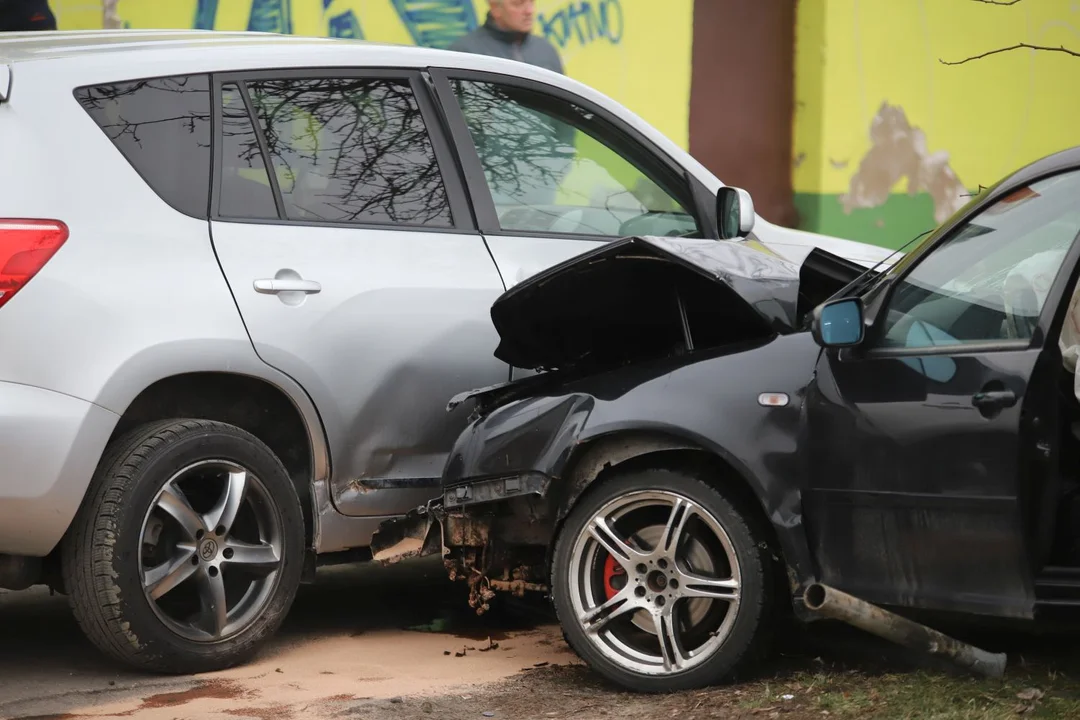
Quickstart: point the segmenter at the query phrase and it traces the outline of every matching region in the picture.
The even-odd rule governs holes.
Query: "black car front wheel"
[[[298,590],[304,537],[302,512],[292,482],[277,457],[256,438],[236,427],[207,421],[183,419],[144,427],[115,442],[103,462],[63,547],[63,572],[74,614],[89,639],[107,654],[139,668],[169,672],[204,672],[234,665],[248,657],[279,627]]]
[[[553,600],[568,642],[591,667],[617,684],[635,691],[664,692],[701,687],[720,681],[743,662],[762,639],[762,625],[771,602],[770,568],[766,554],[743,514],[715,488],[690,475],[657,468],[615,476],[590,491],[571,511],[558,537],[552,567]]]

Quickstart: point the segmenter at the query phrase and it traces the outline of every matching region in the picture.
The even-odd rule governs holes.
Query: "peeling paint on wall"
[[[996,7],[970,0],[798,0],[796,24],[796,100],[792,153],[795,202],[804,229],[896,248],[946,219],[978,186],[990,186],[1016,169],[1043,156],[1080,143],[1080,95],[1065,89],[1075,87],[1080,60],[1063,54],[1017,50],[958,65],[942,64],[1022,42],[1053,47],[1076,48],[1080,37],[1080,3],[1075,0],[1032,0]]]
[[[966,203],[967,190],[949,165],[949,155],[947,151],[929,152],[926,135],[921,129],[910,124],[903,109],[884,102],[880,107],[871,124],[870,132],[871,148],[861,160],[858,170],[851,178],[848,192],[839,198],[845,214],[850,215],[854,208],[878,208],[887,201],[893,187],[903,179],[907,179],[907,193],[910,197],[923,192],[929,193],[934,203],[934,221],[940,224]],[[833,162],[834,167],[842,168],[846,165]]]

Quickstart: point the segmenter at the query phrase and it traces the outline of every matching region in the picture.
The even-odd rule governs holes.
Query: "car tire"
[[[615,684],[635,692],[673,692],[716,684],[759,657],[769,641],[768,620],[774,599],[774,571],[760,524],[720,491],[691,474],[667,469],[644,469],[618,474],[590,489],[571,510],[556,539],[551,572],[552,599],[567,642],[590,667]],[[622,571],[627,578],[621,588],[615,587],[614,555],[590,531],[599,516],[621,541],[639,551],[662,548],[666,530],[656,528],[676,515],[676,500],[693,511],[669,553],[660,549],[660,558],[639,556],[615,564],[637,566]],[[612,603],[629,588],[639,609],[586,628],[586,622],[599,606]],[[738,584],[738,603],[717,598],[683,597],[679,592],[698,594],[705,586],[686,581],[680,587],[676,578],[700,581],[705,574],[716,583]],[[665,608],[676,608],[664,626],[679,625],[679,639],[661,645],[657,634],[658,616]],[[665,662],[665,647],[679,649],[684,661],[680,666],[669,651]],[[664,514],[659,504],[653,509],[648,502],[669,500],[673,509]],[[691,566],[678,553],[692,554],[697,565]],[[713,622],[718,642],[707,637]],[[702,656],[687,660],[688,648]],[[700,567],[712,567],[717,574],[701,572]],[[705,644],[688,647],[700,637]],[[734,557],[737,565],[721,558]],[[711,539],[716,527],[723,531]]]
[[[237,427],[204,420],[176,420],[156,423],[133,430],[110,445],[97,470],[85,500],[62,546],[62,571],[73,613],[86,636],[105,654],[136,668],[167,673],[195,673],[222,669],[245,661],[278,629],[291,606],[299,586],[303,559],[304,521],[296,491],[282,463],[259,439]]]

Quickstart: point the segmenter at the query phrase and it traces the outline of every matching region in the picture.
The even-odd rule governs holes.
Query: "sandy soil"
[[[1073,650],[1080,636],[1053,634],[1043,640],[1019,637],[1006,641],[998,631],[975,642],[1009,652],[1010,666],[1005,680],[976,680],[843,627],[777,630],[780,641],[770,662],[730,684],[694,692],[652,696],[622,692],[604,683],[571,655],[545,609],[523,604],[478,618],[466,606],[463,586],[448,583],[438,563],[416,562],[388,569],[372,565],[321,571],[319,584],[303,589],[282,631],[261,656],[246,666],[204,676],[168,677],[131,673],[103,659],[80,635],[62,597],[42,592],[0,593],[0,718],[27,720],[81,720],[85,718],[306,720],[316,718],[416,720],[550,720],[752,718],[792,720],[855,720],[909,718],[958,718],[965,720],[1080,717],[1080,657]]]
[[[65,718],[134,717],[147,720],[173,720],[182,707],[183,716],[212,719],[246,717],[322,718],[359,700],[383,700],[444,694],[461,687],[491,683],[537,666],[566,663],[572,660],[557,631],[549,627],[501,635],[503,641],[481,642],[434,633],[391,630],[318,639],[289,648],[245,667],[195,677],[190,689],[160,692],[68,710]]]
[[[334,568],[321,572],[319,585],[304,588],[279,638],[251,664],[217,673],[183,678],[131,674],[103,659],[78,633],[63,598],[38,590],[0,595],[0,626],[4,635],[0,655],[0,718],[93,718],[134,717],[147,720],[183,718],[325,718],[359,701],[396,699],[439,695],[507,678],[534,667],[577,663],[548,618],[510,612],[478,619],[465,604],[462,586],[448,583],[439,564],[415,563],[390,569],[373,566]]]

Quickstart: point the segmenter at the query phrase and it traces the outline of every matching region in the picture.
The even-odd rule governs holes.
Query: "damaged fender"
[[[385,522],[372,539],[374,558],[386,563],[442,551],[451,577],[466,576],[472,588],[472,604],[482,612],[492,589],[538,589],[549,573],[551,548],[561,523],[584,491],[610,468],[644,457],[679,451],[702,463],[703,478],[757,503],[780,545],[795,596],[814,575],[801,518],[802,471],[798,455],[803,395],[820,350],[808,333],[797,333],[803,315],[864,271],[820,250],[810,254],[801,269],[773,255],[735,243],[627,237],[538,274],[505,293],[492,307],[492,319],[502,340],[495,355],[514,366],[542,371],[519,380],[466,393],[449,400],[448,411],[474,401],[472,422],[459,437],[443,471],[441,498],[401,519]]]
[[[797,334],[686,356],[630,366],[575,381],[541,395],[513,401],[475,420],[460,437],[447,463],[439,512],[476,518],[483,513],[498,539],[509,539],[511,500],[521,500],[529,510],[516,510],[516,532],[523,532],[522,523],[533,523],[536,546],[551,547],[559,524],[582,494],[606,469],[636,458],[672,451],[699,452],[728,470],[720,477],[708,477],[722,488],[724,483],[738,483],[759,501],[763,517],[772,525],[795,589],[813,580],[814,571],[802,524],[801,505],[802,474],[798,436],[801,431],[802,399],[811,373],[792,373],[792,367],[812,368],[819,349],[808,334]],[[764,392],[789,398],[784,406],[764,406],[759,398]]]

